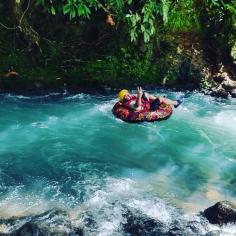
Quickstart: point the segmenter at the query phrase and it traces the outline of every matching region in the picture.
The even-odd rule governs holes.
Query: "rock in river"
[[[215,224],[221,224],[219,225],[230,223],[235,223],[236,221],[236,206],[232,203],[227,201],[223,201],[217,203],[213,206],[210,207],[205,210],[204,209],[203,215],[207,218],[210,223]]]

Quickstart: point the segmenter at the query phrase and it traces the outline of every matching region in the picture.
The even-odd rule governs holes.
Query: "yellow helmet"
[[[123,100],[125,96],[128,92],[128,90],[124,89],[122,90],[118,93],[118,97],[120,101],[124,101]]]

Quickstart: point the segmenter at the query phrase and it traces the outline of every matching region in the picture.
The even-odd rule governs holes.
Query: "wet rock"
[[[10,234],[12,235],[19,236],[31,236],[35,235],[42,236],[47,234],[48,233],[46,229],[41,229],[35,224],[27,222],[14,233]]]
[[[220,76],[213,76],[212,79],[215,83],[219,84],[223,82],[223,78]]]
[[[46,236],[44,235],[53,236],[84,236],[83,228],[75,227],[70,220],[66,212],[59,210],[54,209],[43,213],[39,215],[34,215],[17,218],[16,217],[8,219],[1,219],[0,224],[7,225],[11,232],[5,234],[0,232],[0,235],[5,236]]]
[[[204,88],[199,91],[201,92],[205,95],[212,95],[213,91],[212,91],[208,89],[207,89]]]
[[[126,219],[122,226],[123,230],[126,234],[138,236],[147,235],[160,235],[158,236],[165,235],[167,232],[166,225],[156,220],[144,215],[140,212],[136,210],[132,210],[126,209],[123,215],[124,218]]]
[[[75,229],[69,232],[65,231],[67,230],[63,231],[52,230],[49,228],[39,228],[41,227],[36,224],[32,223],[26,223],[26,224],[22,226],[19,230],[17,230],[15,234],[10,234],[13,236],[46,236],[44,235],[53,236],[80,236],[84,235],[82,230],[80,229]]]
[[[9,236],[46,236],[44,235],[53,236],[82,236],[83,234],[83,232],[79,229],[74,230],[70,232],[59,230],[52,229],[47,227],[43,227],[35,223],[27,222],[21,227],[13,233],[9,234]]]
[[[207,232],[209,231],[208,224],[207,220],[203,217],[199,216],[189,221],[188,221],[181,216],[175,220],[170,224],[170,228],[168,232],[168,235],[179,236],[191,236],[204,235],[206,231]]]
[[[216,230],[218,231],[213,231],[206,234],[203,236],[218,236],[222,235],[221,232],[222,231]]]
[[[228,98],[229,94],[229,92],[223,89],[219,89],[221,90],[213,90],[211,94],[211,96],[214,96],[224,98]]]
[[[236,98],[236,89],[233,89],[233,91],[232,89],[230,93],[233,98]]]
[[[126,220],[123,223],[122,227],[125,235],[144,236],[142,235],[157,236],[196,236],[203,235],[209,231],[208,224],[207,220],[203,217],[198,217],[192,221],[188,221],[181,216],[177,214],[173,216],[173,221],[169,222],[162,222],[157,219],[152,218],[144,214],[139,211],[131,209],[126,209],[123,216]]]
[[[223,201],[215,204],[215,205],[208,208],[203,212],[203,215],[207,218],[210,223],[215,224],[221,224],[219,225],[230,223],[235,223],[236,221],[236,206],[232,203],[227,201]]]

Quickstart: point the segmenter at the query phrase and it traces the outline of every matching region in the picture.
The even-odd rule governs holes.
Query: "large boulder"
[[[157,219],[155,219],[137,210],[130,208],[124,208],[123,216],[125,220],[121,224],[124,235],[130,235],[141,236],[145,235],[154,236],[191,236],[204,235],[208,230],[209,232],[207,220],[203,217],[193,219],[189,221],[185,219],[183,215],[181,215],[177,212],[172,212],[172,218],[170,222],[163,222]]]
[[[205,210],[204,209],[203,215],[207,218],[210,223],[214,224],[218,224],[220,225],[230,223],[235,223],[236,221],[236,207],[233,203],[226,201],[222,201],[215,204],[215,205],[210,207]]]
[[[215,90],[213,89],[211,93],[211,96],[219,97],[224,98],[228,98],[229,96],[229,92],[222,88],[223,89]]]
[[[132,210],[126,209],[123,215],[125,219],[122,226],[123,230],[125,234],[138,236],[147,235],[163,235],[168,231],[166,225],[160,221],[156,220],[144,215],[140,212],[136,210],[130,211]]]

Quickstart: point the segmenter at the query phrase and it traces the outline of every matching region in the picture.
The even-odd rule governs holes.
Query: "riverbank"
[[[161,45],[167,45],[158,51],[155,51],[151,45],[143,45],[141,49],[137,48],[139,46],[132,46],[121,43],[117,48],[108,50],[105,55],[92,56],[93,51],[88,44],[78,58],[77,50],[71,45],[74,51],[68,54],[65,48],[61,48],[55,56],[51,55],[49,50],[44,56],[34,52],[15,52],[7,49],[0,57],[0,92],[5,93],[11,93],[27,95],[32,95],[47,94],[53,92],[62,92],[66,90],[72,93],[84,92],[87,93],[100,93],[105,94],[109,91],[116,91],[123,88],[134,88],[138,85],[152,89],[160,87],[182,90],[198,90],[210,95],[224,97],[230,95],[227,90],[223,90],[216,92],[215,88],[220,86],[221,81],[216,79],[218,74],[222,72],[222,62],[219,57],[216,62],[211,59],[212,55],[211,51],[203,49],[208,45],[199,34],[193,33],[181,33],[174,36],[163,37],[161,40]],[[232,58],[228,58],[224,67],[224,71],[228,73],[231,79],[234,80],[235,68]],[[18,76],[4,76],[7,72],[11,64],[14,68]],[[85,55],[88,50],[91,55]],[[103,50],[105,46],[99,49]]]
[[[58,6],[48,3],[28,4],[23,0],[9,5],[7,1],[0,4],[0,21],[2,29],[0,33],[0,91],[5,92],[28,94],[40,94],[67,90],[79,92],[103,92],[109,89],[132,88],[136,86],[164,86],[170,88],[211,91],[212,87],[220,84],[214,80],[223,65],[225,70],[233,81],[236,73],[235,32],[235,20],[234,3],[224,3],[204,2],[200,5],[191,0],[177,3],[163,2],[157,3],[152,1],[136,3],[131,1],[127,4],[116,4],[108,2],[111,12],[99,4],[94,8],[84,3],[88,10],[87,14],[76,5],[79,10],[79,16],[70,2]],[[12,65],[19,74],[17,79],[3,77]],[[223,90],[221,95],[226,96]]]

